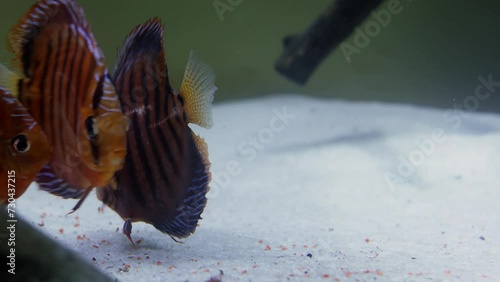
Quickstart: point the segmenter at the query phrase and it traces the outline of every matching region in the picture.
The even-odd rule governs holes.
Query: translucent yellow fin
[[[7,91],[11,93],[13,96],[18,97],[18,83],[21,78],[18,74],[13,71],[12,71],[4,65],[0,63],[0,86],[4,87]]]
[[[215,81],[215,75],[211,67],[205,63],[196,59],[193,51],[191,51],[184,75],[180,90],[180,94],[184,100],[184,104],[189,124],[190,123],[194,123],[205,128],[210,128],[213,124],[211,105],[214,98],[214,94],[217,89],[214,83]]]

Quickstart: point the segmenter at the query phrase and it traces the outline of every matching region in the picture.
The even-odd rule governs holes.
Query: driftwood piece
[[[314,71],[327,55],[353,32],[356,26],[360,24],[383,0],[335,0],[313,23],[310,27],[300,34],[285,37],[284,42],[285,48],[284,52],[275,64],[275,69],[280,73],[297,83],[302,85],[305,84]]]

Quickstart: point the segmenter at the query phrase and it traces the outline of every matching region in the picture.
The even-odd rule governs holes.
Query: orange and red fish
[[[169,80],[163,45],[163,26],[158,19],[153,19],[135,28],[128,36],[119,54],[117,64],[114,71],[113,79],[124,113],[129,117],[130,123],[127,135],[127,154],[123,169],[117,172],[111,184],[104,188],[97,188],[97,197],[121,216],[125,221],[123,232],[133,244],[130,234],[132,229],[132,222],[143,221],[174,238],[185,238],[195,231],[198,222],[206,204],[206,194],[209,189],[210,175],[207,145],[203,139],[195,134],[187,124],[193,123],[208,129],[212,124],[211,104],[217,88],[214,84],[215,76],[209,66],[197,60],[191,52],[179,93],[172,87]]]
[[[126,135],[127,121],[121,110],[120,103],[108,73],[102,51],[98,46],[80,5],[73,0],[42,0],[31,8],[9,34],[9,41],[16,58],[17,69],[23,74],[16,76],[14,72],[1,74],[7,78],[9,90],[19,98],[46,134],[53,151],[48,165],[44,167],[36,179],[42,189],[67,198],[81,198],[73,210],[79,207],[92,188],[106,185],[117,170],[121,168],[126,154]]]
[[[31,116],[23,105],[11,94],[4,89],[0,88],[0,182],[0,202],[5,202],[11,198],[15,199],[21,196],[26,190],[42,167],[47,164],[51,153],[51,149],[46,136],[38,124]]]

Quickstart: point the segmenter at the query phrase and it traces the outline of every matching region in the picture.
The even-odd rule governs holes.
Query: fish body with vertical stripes
[[[43,0],[35,3],[9,34],[9,41],[15,56],[15,67],[17,71],[0,73],[1,79],[26,107],[45,133],[53,150],[49,163],[38,175],[36,180],[42,189],[65,198],[80,198],[73,211],[77,209],[93,188],[107,185],[114,173],[122,167],[126,152],[126,135],[127,121],[121,110],[120,103],[107,70],[102,52],[96,42],[81,6],[73,0]]]
[[[41,128],[28,112],[26,108],[11,94],[3,88],[0,88],[0,195],[0,202],[5,202],[12,198],[15,199],[22,195],[33,181],[42,167],[47,164],[51,152],[51,148],[46,137]]]
[[[123,111],[128,117],[130,121],[127,137],[127,153],[123,169],[117,172],[111,184],[104,188],[97,188],[97,197],[121,216],[125,221],[123,232],[133,244],[131,237],[132,222],[145,222],[174,238],[185,238],[194,232],[207,201],[206,196],[211,175],[206,142],[189,127],[190,122],[206,128],[212,127],[211,103],[217,88],[214,84],[215,76],[209,66],[195,58],[194,53],[191,52],[180,90],[177,91],[170,85],[163,44],[163,36],[164,28],[160,20],[155,18],[135,28],[128,36],[119,54],[112,78],[121,102]]]

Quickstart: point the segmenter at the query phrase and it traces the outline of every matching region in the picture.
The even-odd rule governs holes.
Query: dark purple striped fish
[[[170,84],[163,46],[163,26],[158,19],[153,19],[135,28],[126,39],[119,55],[117,64],[112,78],[124,112],[131,119],[127,135],[127,153],[123,169],[116,173],[113,184],[97,190],[98,198],[121,216],[125,221],[123,232],[133,244],[131,237],[132,222],[142,221],[151,224],[160,231],[169,235],[173,238],[185,238],[194,232],[207,201],[206,194],[209,189],[210,176],[207,146],[204,140],[193,132],[188,124],[193,123],[206,128],[212,127],[211,104],[216,87],[214,84],[215,76],[209,66],[197,60],[191,52],[180,91],[176,91]]]

